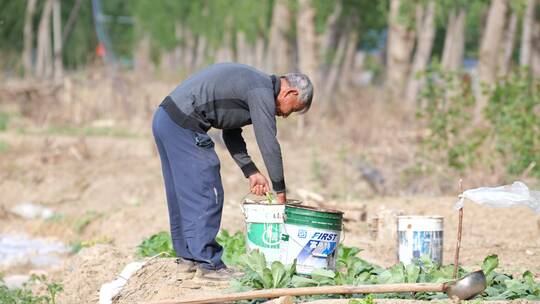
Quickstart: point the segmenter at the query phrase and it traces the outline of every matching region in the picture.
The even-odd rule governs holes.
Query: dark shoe
[[[196,266],[197,266],[195,262],[181,258],[180,257],[175,260],[176,265],[177,263],[178,265],[177,271],[184,273],[188,273],[195,272],[197,268]]]
[[[236,278],[240,275],[239,274],[230,268],[225,267],[218,270],[216,270],[206,269],[200,266],[198,266],[196,271],[195,278],[199,279],[215,281],[228,281],[232,279]]]

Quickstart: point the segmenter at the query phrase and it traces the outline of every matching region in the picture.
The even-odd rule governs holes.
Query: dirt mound
[[[151,260],[132,276],[119,294],[114,299],[114,304],[124,304],[149,301],[154,301],[172,299],[186,298],[192,296],[202,296],[214,294],[221,294],[224,289],[228,289],[229,285],[225,282],[221,283],[208,281],[195,278],[195,273],[183,273],[178,271],[178,266],[175,262],[175,258],[160,258]]]
[[[114,280],[129,260],[127,256],[114,247],[109,245],[97,245],[92,247],[83,249],[76,255],[67,262],[63,272],[63,280],[64,292],[59,294],[58,303],[64,304],[79,303],[98,303],[99,299],[99,290],[102,284]]]

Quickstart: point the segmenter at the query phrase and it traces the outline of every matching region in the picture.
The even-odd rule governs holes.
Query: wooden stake
[[[458,230],[457,235],[457,240],[455,254],[454,260],[454,264],[453,279],[457,279],[459,266],[459,255],[461,242],[462,232],[463,210],[463,205],[459,210]],[[463,192],[462,179],[461,180],[460,178],[459,183],[460,194]]]
[[[443,283],[437,284],[420,283],[410,284],[406,283],[402,284],[358,285],[328,286],[293,288],[284,288],[252,291],[218,295],[178,300],[169,300],[150,302],[144,304],[194,304],[217,303],[223,303],[243,300],[265,298],[274,298],[286,296],[320,295],[333,294],[360,294],[383,293],[416,292],[443,292],[447,286]]]

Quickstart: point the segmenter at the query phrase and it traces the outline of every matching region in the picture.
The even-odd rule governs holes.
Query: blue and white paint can
[[[426,256],[439,265],[442,265],[443,255],[443,217],[439,216],[397,216],[398,243],[398,260],[406,265],[412,263],[421,257]]]

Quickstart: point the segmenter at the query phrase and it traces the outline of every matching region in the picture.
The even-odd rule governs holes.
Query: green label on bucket
[[[279,248],[281,229],[282,224],[272,223],[247,223],[247,235],[248,241],[257,246],[265,248]]]

